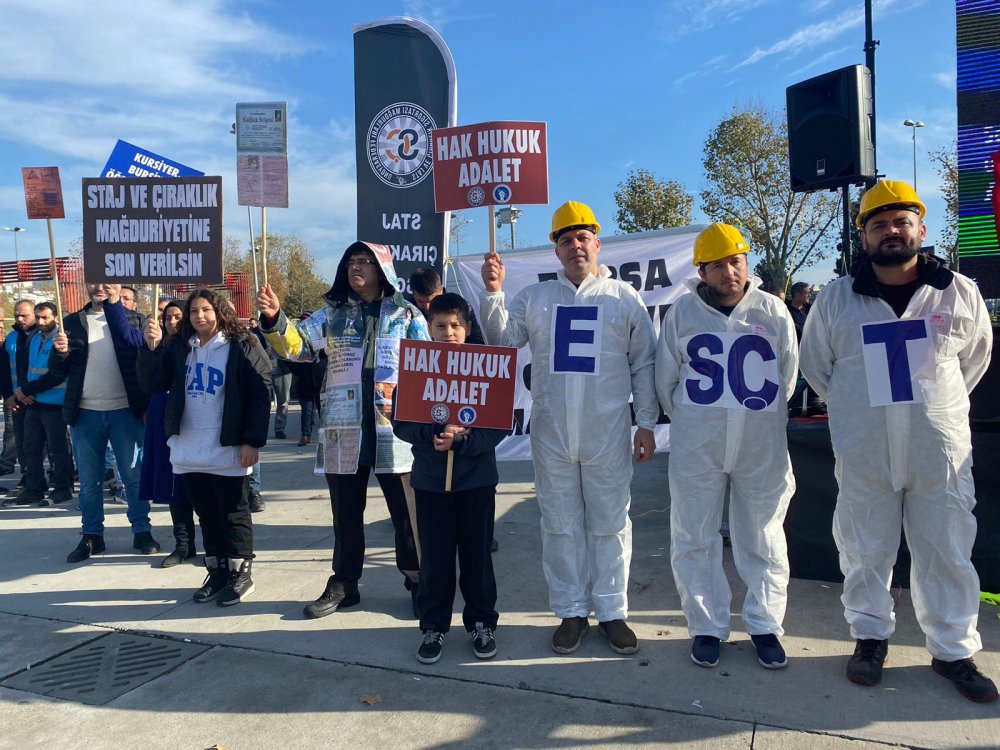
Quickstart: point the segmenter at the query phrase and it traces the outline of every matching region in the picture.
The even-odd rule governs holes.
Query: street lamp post
[[[914,191],[917,191],[917,161],[916,138],[916,129],[924,127],[925,123],[908,118],[903,122],[904,126],[911,127],[912,131],[913,157],[913,185]]]
[[[21,285],[19,277],[19,259],[17,238],[17,234],[25,231],[25,228],[17,226],[11,227],[4,226],[2,227],[4,231],[12,232],[14,237],[14,247],[16,268],[18,268],[17,275],[17,279],[18,296],[21,296]]]
[[[509,224],[511,228],[511,250],[515,249],[516,245],[515,230],[515,225],[518,219],[524,212],[516,207],[506,207],[499,209],[496,213],[496,225],[498,230],[504,225]]]

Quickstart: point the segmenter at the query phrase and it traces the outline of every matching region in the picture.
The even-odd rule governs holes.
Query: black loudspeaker
[[[866,66],[857,65],[830,72],[786,88],[786,100],[791,188],[794,192],[805,192],[861,183],[875,177],[874,149],[870,134],[872,107],[871,75]]]

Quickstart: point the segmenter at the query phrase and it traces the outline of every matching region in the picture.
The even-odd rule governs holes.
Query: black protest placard
[[[90,283],[218,284],[223,282],[222,177],[214,176],[171,178],[83,178],[83,251],[85,280]]]

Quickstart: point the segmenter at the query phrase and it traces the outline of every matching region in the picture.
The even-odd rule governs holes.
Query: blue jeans
[[[82,517],[82,529],[84,534],[103,536],[104,529],[103,490],[106,445],[110,441],[126,494],[127,514],[133,533],[151,531],[149,501],[139,501],[138,495],[144,426],[127,408],[104,412],[80,408],[76,422],[70,429],[78,466],[80,484],[79,501]]]

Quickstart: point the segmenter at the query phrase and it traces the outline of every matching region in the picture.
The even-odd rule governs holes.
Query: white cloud
[[[727,26],[738,22],[742,17],[758,8],[774,3],[778,0],[684,0],[671,3],[659,18],[658,26],[664,30],[662,36],[668,39],[674,39],[709,30],[716,26]]]
[[[766,58],[775,55],[793,56],[807,50],[814,50],[849,30],[864,25],[864,13],[859,14],[855,7],[832,18],[805,26],[795,31],[781,40],[764,49],[758,48],[731,70],[757,63]]]

